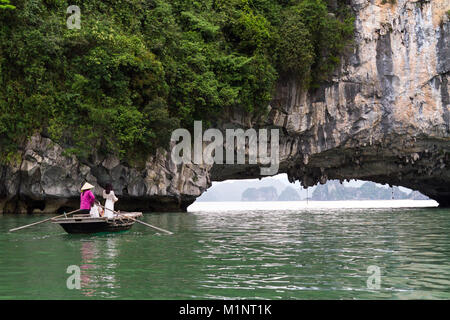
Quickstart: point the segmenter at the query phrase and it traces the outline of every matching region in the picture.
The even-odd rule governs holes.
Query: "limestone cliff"
[[[341,68],[329,83],[314,91],[304,92],[295,80],[288,78],[280,80],[272,103],[269,124],[284,128],[285,134],[280,143],[281,171],[287,172],[291,181],[300,180],[304,186],[312,186],[319,182],[324,183],[329,179],[360,179],[408,187],[419,191],[438,201],[443,206],[450,206],[450,129],[449,118],[450,26],[448,13],[450,1],[446,0],[423,1],[399,0],[392,4],[388,1],[373,1],[354,0],[351,5],[356,15],[356,28],[354,52],[346,57]],[[223,167],[213,167],[212,180],[256,175],[257,170]]]
[[[417,190],[438,201],[441,205],[450,206],[450,122],[449,105],[450,43],[449,0],[398,0],[394,2],[379,0],[352,0],[352,8],[356,16],[356,28],[354,50],[343,59],[342,66],[333,76],[331,80],[318,89],[305,92],[293,77],[286,76],[279,80],[266,125],[282,128],[283,133],[280,139],[280,172],[287,172],[292,181],[298,179],[307,187],[330,179],[360,179],[403,186]],[[103,158],[95,154],[92,161],[82,163],[74,157],[65,156],[62,147],[41,136],[34,136],[25,147],[20,163],[0,167],[0,212],[53,212],[78,205],[79,189],[85,179],[97,186],[103,186],[111,180],[120,199],[121,209],[152,210],[183,210],[215,180],[255,177],[259,176],[259,168],[246,166],[217,166],[211,167],[190,165],[174,166],[166,151],[159,151],[156,156],[149,158],[144,168],[134,168],[113,158]],[[234,126],[245,127],[252,126],[252,120],[245,115],[233,113],[224,117],[222,127]]]
[[[354,53],[330,84],[311,94],[298,94],[294,83],[288,81],[281,83],[274,104],[274,122],[285,126],[289,135],[295,137],[287,146],[292,146],[287,159],[292,163],[287,170],[291,179],[301,179],[306,186],[329,179],[355,178],[409,187],[420,191],[446,206],[450,205],[450,125],[449,121],[450,27],[448,12],[450,5],[449,0],[415,1],[397,0],[395,6],[381,1],[368,1],[354,0],[353,7],[357,13],[356,28],[356,47]]]
[[[74,156],[66,156],[62,147],[47,138],[35,135],[30,140],[26,146],[21,162],[14,166],[3,166],[0,171],[0,212],[30,213],[52,213],[79,207],[80,187],[86,180],[96,186],[94,193],[99,197],[102,192],[102,186],[112,182],[115,192],[120,198],[120,210],[167,211],[174,211],[185,210],[210,184],[208,171],[200,166],[186,165],[175,166],[170,160],[170,155],[165,151],[159,150],[155,156],[150,157],[142,169],[133,168],[113,157],[101,157],[94,153],[92,161],[82,163]]]

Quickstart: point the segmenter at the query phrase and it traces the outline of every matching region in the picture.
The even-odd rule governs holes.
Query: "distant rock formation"
[[[360,188],[350,187],[346,187],[337,180],[328,181],[327,184],[319,185],[314,191],[310,200],[321,201],[355,200],[386,200],[397,199],[428,200],[429,198],[416,191],[414,191],[409,194],[400,190],[398,187],[388,188],[379,187],[374,182],[366,182]]]
[[[276,189],[273,187],[263,187],[261,188],[249,188],[247,189],[243,192],[241,200],[244,201],[277,201],[278,199],[278,195]]]
[[[277,194],[281,194],[284,189],[290,185],[286,178],[286,182],[272,177],[268,177],[260,180],[246,180],[230,181],[223,183],[217,183],[213,184],[210,188],[199,197],[195,200],[200,202],[231,201],[241,201],[243,192],[247,189],[252,188],[273,187],[277,190]]]
[[[408,199],[415,200],[430,200],[430,198],[424,195],[417,191],[414,191],[410,193]]]
[[[301,198],[298,192],[292,187],[287,186],[284,190],[279,196],[278,199],[278,201],[300,201],[301,199]]]

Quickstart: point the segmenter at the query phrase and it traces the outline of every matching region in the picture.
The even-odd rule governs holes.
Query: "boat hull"
[[[133,226],[134,222],[132,223],[120,225],[107,223],[106,221],[102,223],[85,223],[87,224],[70,223],[60,224],[63,229],[68,233],[73,234],[88,234],[104,232],[116,232],[129,230]]]
[[[118,218],[113,219],[101,218],[95,218],[88,216],[77,216],[66,218],[55,219],[53,223],[59,224],[67,233],[72,234],[89,234],[105,232],[117,232],[129,230],[135,224],[134,217],[139,216],[133,213],[131,216],[129,213],[129,218],[125,216]]]

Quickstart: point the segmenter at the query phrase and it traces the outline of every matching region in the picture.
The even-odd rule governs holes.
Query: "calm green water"
[[[0,299],[211,299],[235,298],[275,299],[450,299],[450,211],[437,209],[358,209],[327,209],[310,211],[236,212],[148,214],[142,220],[175,232],[172,236],[158,234],[141,225],[135,225],[132,230],[125,233],[88,236],[68,235],[59,226],[48,223],[9,234],[8,229],[40,220],[47,216],[28,216],[0,215]],[[81,290],[67,290],[66,281],[69,276],[65,271],[70,264],[81,267]],[[381,269],[381,286],[379,290],[367,289],[367,268],[373,264]]]

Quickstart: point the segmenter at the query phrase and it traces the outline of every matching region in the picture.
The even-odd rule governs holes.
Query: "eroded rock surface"
[[[99,199],[106,184],[111,183],[120,200],[117,207],[123,210],[161,211],[176,211],[185,210],[210,184],[208,172],[206,167],[190,165],[174,165],[166,151],[160,149],[156,155],[149,158],[143,169],[132,168],[112,157],[103,158],[94,156],[92,162],[82,163],[74,156],[64,155],[63,148],[48,139],[35,134],[27,144],[21,163],[14,166],[5,166],[1,168],[0,201],[0,211],[4,212],[27,213],[52,213],[79,207],[80,189],[85,180],[96,186],[94,193]]]

